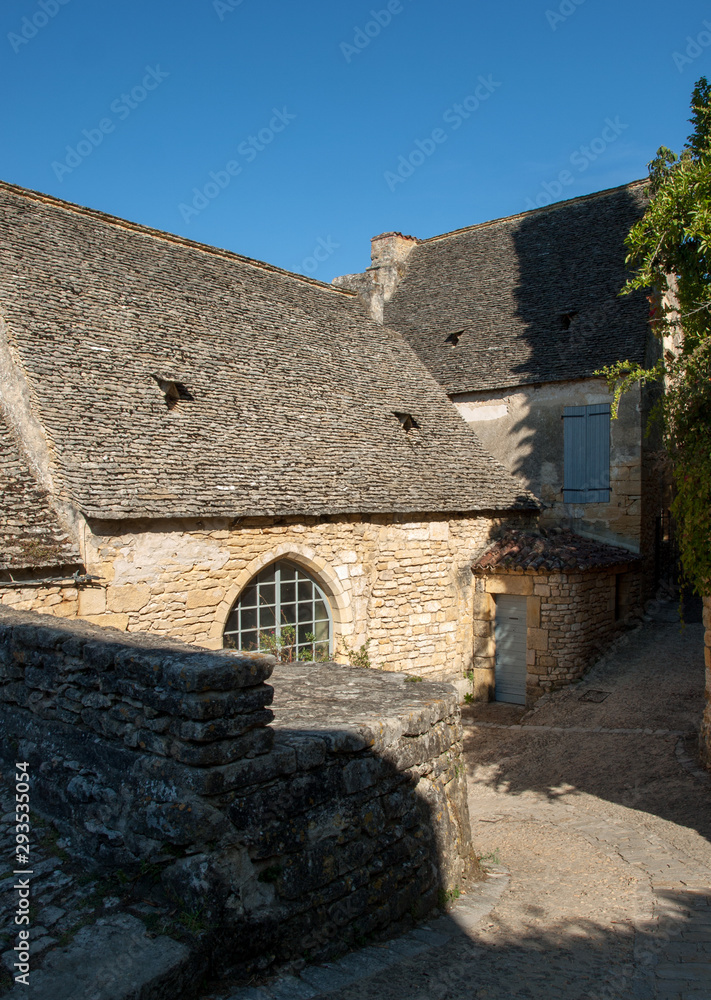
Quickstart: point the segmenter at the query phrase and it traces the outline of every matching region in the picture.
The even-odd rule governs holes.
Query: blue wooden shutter
[[[588,495],[587,502],[609,502],[610,494],[610,404],[595,404],[587,407],[587,477]]]
[[[564,408],[564,501],[568,503],[586,503],[587,490],[586,471],[586,445],[587,433],[586,406],[576,406]]]
[[[588,406],[565,407],[564,412],[564,501],[570,503],[609,502],[610,491],[610,404],[595,404]]]

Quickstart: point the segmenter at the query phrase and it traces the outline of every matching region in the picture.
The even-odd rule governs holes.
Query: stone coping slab
[[[396,743],[403,737],[419,737],[443,720],[459,716],[458,696],[451,684],[413,681],[405,673],[385,672],[331,663],[301,664],[278,664],[270,680],[274,693],[274,726],[277,742],[282,742],[286,735],[325,741],[329,749],[337,752],[341,749],[349,751],[368,748],[378,752]]]

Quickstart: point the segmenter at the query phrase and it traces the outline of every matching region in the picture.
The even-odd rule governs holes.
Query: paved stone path
[[[700,717],[703,689],[703,643],[700,625],[688,626],[682,634],[668,612],[626,636],[581,684],[541,701],[533,712],[505,705],[473,706],[464,711],[474,842],[496,875],[457,904],[451,913],[387,946],[371,947],[329,967],[307,968],[298,976],[231,994],[240,1000],[285,1000],[327,997],[331,1000],[502,1000],[517,997],[533,1000],[711,1000],[711,778],[696,765],[694,740]],[[599,701],[580,700],[590,690]]]

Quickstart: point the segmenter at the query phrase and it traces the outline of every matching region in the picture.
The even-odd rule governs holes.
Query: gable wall
[[[345,649],[359,650],[368,639],[371,665],[387,670],[406,670],[423,677],[457,679],[473,665],[473,578],[470,566],[500,522],[484,516],[380,516],[301,519],[243,519],[239,524],[225,520],[107,523],[87,525],[84,546],[87,572],[100,578],[100,583],[79,592],[79,615],[94,624],[167,635],[208,648],[221,648],[224,624],[240,592],[261,569],[277,559],[290,559],[311,573],[329,596],[333,613],[337,660],[346,661]]]
[[[622,398],[618,418],[611,422],[611,491],[609,503],[571,504],[563,502],[564,407],[611,402],[611,397],[602,378],[525,386],[497,391],[463,394],[452,397],[457,409],[478,435],[484,446],[547,505],[541,516],[542,525],[566,523],[575,532],[606,542],[619,545],[644,554],[646,574],[653,573],[653,558],[655,519],[661,505],[661,494],[651,466],[651,450],[644,438],[646,406],[636,388]]]

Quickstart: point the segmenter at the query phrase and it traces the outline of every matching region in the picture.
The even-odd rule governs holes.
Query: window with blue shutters
[[[610,497],[610,404],[595,404],[586,406],[573,406],[564,408],[564,501],[571,503],[585,503],[608,502]]]

